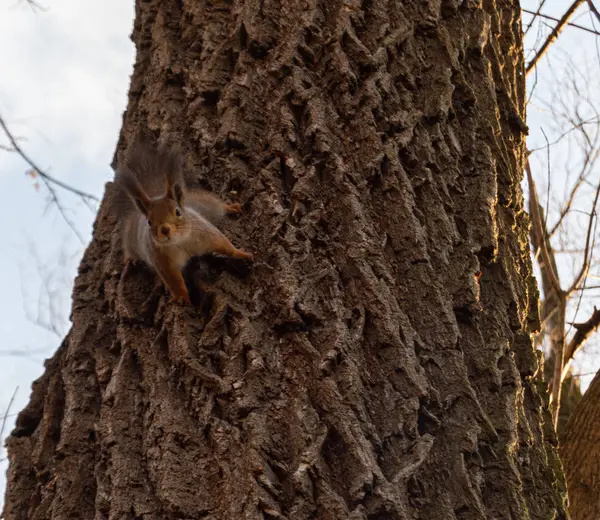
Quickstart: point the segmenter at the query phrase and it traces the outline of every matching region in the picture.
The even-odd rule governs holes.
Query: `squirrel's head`
[[[154,150],[147,146],[138,145],[134,147],[128,163],[117,170],[116,182],[134,203],[139,212],[146,218],[153,241],[159,245],[165,245],[176,242],[190,234],[190,223],[185,213],[184,202],[185,186],[178,160],[175,154]],[[150,188],[153,194],[164,190],[161,195],[150,197],[144,186]],[[140,179],[144,181],[143,187]]]
[[[180,185],[176,183],[172,186],[168,186],[166,194],[162,197],[148,200],[140,204],[136,201],[137,206],[147,219],[147,223],[149,227],[152,238],[157,245],[166,245],[177,242],[181,239],[186,238],[190,232],[190,223],[185,212],[186,211],[183,205],[183,191]]]

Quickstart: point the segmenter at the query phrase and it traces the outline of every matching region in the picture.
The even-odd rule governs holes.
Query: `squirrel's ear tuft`
[[[150,199],[145,192],[135,174],[126,166],[122,166],[117,169],[115,181],[121,192],[134,202],[139,211],[146,215],[148,211],[150,203]],[[117,197],[117,203],[122,206],[122,197]]]
[[[171,184],[170,182],[167,186],[167,197],[172,200],[176,201],[181,208],[183,206],[184,196],[184,191],[180,181],[176,181]]]
[[[183,207],[184,199],[184,194],[183,189],[180,183],[175,183],[173,186],[173,190],[175,197],[175,199],[180,207]]]
[[[179,154],[174,151],[175,149],[167,150],[164,146],[159,152],[160,164],[160,168],[163,173],[164,174],[167,186],[167,190],[170,194],[171,198],[179,202],[176,190],[182,193],[184,189],[185,185],[182,166],[182,160]]]
[[[140,197],[134,197],[134,201],[139,211],[145,216],[147,216],[148,212],[148,208]]]

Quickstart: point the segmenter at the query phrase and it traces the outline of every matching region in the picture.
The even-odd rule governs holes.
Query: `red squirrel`
[[[202,189],[186,187],[181,168],[177,156],[172,152],[150,148],[147,144],[135,143],[127,163],[116,170],[115,182],[130,203],[124,215],[123,240],[125,263],[140,260],[153,267],[171,292],[170,302],[191,304],[190,297],[181,270],[192,257],[212,253],[253,261],[253,255],[235,247],[215,225],[227,214],[237,214],[241,212],[241,204],[224,202],[212,194]]]

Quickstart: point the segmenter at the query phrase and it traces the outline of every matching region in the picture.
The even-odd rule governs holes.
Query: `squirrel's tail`
[[[137,138],[131,146],[124,163],[134,174],[147,194],[151,197],[156,197],[164,195],[168,187],[178,183],[185,188],[180,155],[176,150],[161,146],[151,145],[147,139]]]
[[[121,165],[117,168],[114,180],[117,185],[118,189],[113,200],[115,211],[122,219],[135,210],[137,205],[139,210],[143,212],[143,207],[151,198],[163,196],[176,182],[185,189],[184,177],[179,156],[174,150],[169,150],[165,147],[157,147],[151,144],[147,138],[137,137],[128,150]]]

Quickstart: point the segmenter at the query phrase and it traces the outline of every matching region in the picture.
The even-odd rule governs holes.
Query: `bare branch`
[[[530,195],[530,204],[533,224],[540,242],[539,246],[543,262],[547,269],[550,282],[552,288],[557,295],[563,294],[557,275],[553,268],[549,253],[547,248],[547,244],[544,238],[547,234],[543,229],[543,221],[540,214],[539,205],[536,189],[531,170],[529,159],[526,160],[526,171],[528,180]]]
[[[67,215],[65,209],[60,202],[56,193],[56,191],[49,180],[42,176],[42,179],[50,195],[51,200],[55,205],[60,213],[63,219],[75,234],[82,245],[85,243],[80,233],[79,233],[71,219]]]
[[[57,272],[64,268],[66,263],[65,254],[62,249],[56,266],[51,266],[49,262],[42,260],[37,252],[35,244],[30,242],[28,248],[35,265],[41,284],[41,288],[37,300],[37,312],[30,310],[26,303],[30,299],[27,293],[24,281],[31,278],[31,268],[19,263],[20,280],[24,314],[29,322],[53,334],[61,340],[64,336],[63,330],[65,318],[61,310],[60,301],[61,289],[66,287],[66,280],[56,283]]]
[[[536,188],[531,171],[529,159],[526,160],[526,169],[529,187],[529,203],[533,224],[531,235],[533,245],[538,248],[542,258],[542,278],[545,293],[544,308],[545,319],[550,325],[550,341],[554,355],[553,375],[551,382],[551,397],[553,420],[555,428],[557,427],[560,407],[562,368],[563,364],[565,336],[566,296],[561,287],[553,254],[551,257],[549,238],[540,212],[543,211],[538,201]]]
[[[543,128],[541,128],[542,133],[546,142],[547,160],[547,185],[546,206],[545,210],[543,226],[543,230],[547,233],[548,225],[547,221],[549,212],[550,196],[551,179],[550,158],[550,144],[545,132]]]
[[[561,209],[559,217],[557,221],[552,228],[548,234],[551,238],[557,230],[561,225],[564,219],[570,211],[578,191],[584,181],[584,177],[582,173],[579,177],[572,189],[569,197],[565,206]]]
[[[528,32],[531,28],[537,16],[543,17],[540,12],[544,5],[546,0],[541,0],[536,12],[524,10],[523,8],[523,11],[533,15],[532,19],[531,19],[524,32],[526,35]]]
[[[93,195],[80,190],[67,184],[52,176],[37,166],[23,150],[18,143],[16,139],[10,131],[2,117],[0,115],[0,124],[14,151],[18,153],[22,158],[45,182],[48,187],[51,184],[55,185],[80,197],[86,202],[89,201],[99,202],[99,199]]]
[[[12,349],[0,349],[0,357],[4,357],[23,358],[28,359],[35,360],[39,362],[39,358],[33,357],[36,355],[44,354],[48,352],[48,349],[39,348],[37,349],[16,348]]]
[[[37,11],[41,11],[43,12],[47,10],[47,9],[34,0],[23,0],[31,9],[34,13]]]
[[[560,22],[560,19],[547,15],[540,13],[539,10],[536,12],[525,9],[522,9],[523,12],[534,15],[528,27],[532,24],[536,16],[538,16],[542,18],[551,20],[555,22]],[[575,28],[588,32],[597,36],[600,36],[600,32],[590,28],[577,24],[571,22],[567,22],[566,25]]]
[[[593,117],[579,123],[575,124],[570,128],[562,133],[557,139],[550,143],[550,146],[557,144],[565,137],[574,131],[582,128],[583,126],[591,124],[596,124],[600,123],[600,114],[598,114]],[[546,148],[546,145],[539,147],[530,149],[529,152],[532,153],[540,150]]]
[[[585,377],[594,376],[598,373],[595,371],[593,372],[579,373],[575,374],[571,373],[570,376],[573,378],[578,378]]]
[[[0,443],[4,437],[4,432],[6,425],[7,420],[9,416],[10,410],[13,404],[18,390],[18,386],[17,386],[14,391],[7,407],[2,417],[2,419],[0,425]],[[4,460],[0,458],[0,461]]]
[[[574,357],[581,349],[590,336],[600,327],[600,312],[595,306],[591,317],[585,323],[574,323],[573,326],[577,331],[567,346],[565,350],[563,373],[563,380],[570,367],[570,363]]]
[[[590,241],[592,232],[592,230],[596,215],[596,208],[599,196],[600,196],[600,181],[597,187],[593,204],[588,223],[588,227],[583,261],[580,272],[574,279],[570,288],[566,292],[567,296],[577,288],[587,273],[589,266]]]
[[[39,168],[30,158],[19,145],[16,137],[11,133],[2,117],[0,115],[0,124],[12,147],[9,151],[18,153],[21,157],[31,168],[32,175],[38,175],[42,180],[49,193],[51,202],[55,204],[61,216],[77,237],[81,244],[85,243],[82,236],[77,230],[74,223],[68,216],[66,210],[61,203],[56,192],[55,185],[80,197],[86,206],[92,211],[91,201],[97,202],[100,200],[93,195],[80,190],[69,185],[50,175],[45,171]]]
[[[588,7],[589,7],[591,12],[592,12],[599,22],[600,22],[600,13],[599,11],[594,4],[592,0],[587,0]]]
[[[558,22],[551,33],[538,51],[534,57],[526,67],[526,75],[528,75],[536,66],[539,61],[547,51],[552,43],[555,41],[568,22],[571,17],[577,9],[585,0],[574,0],[563,16]]]

